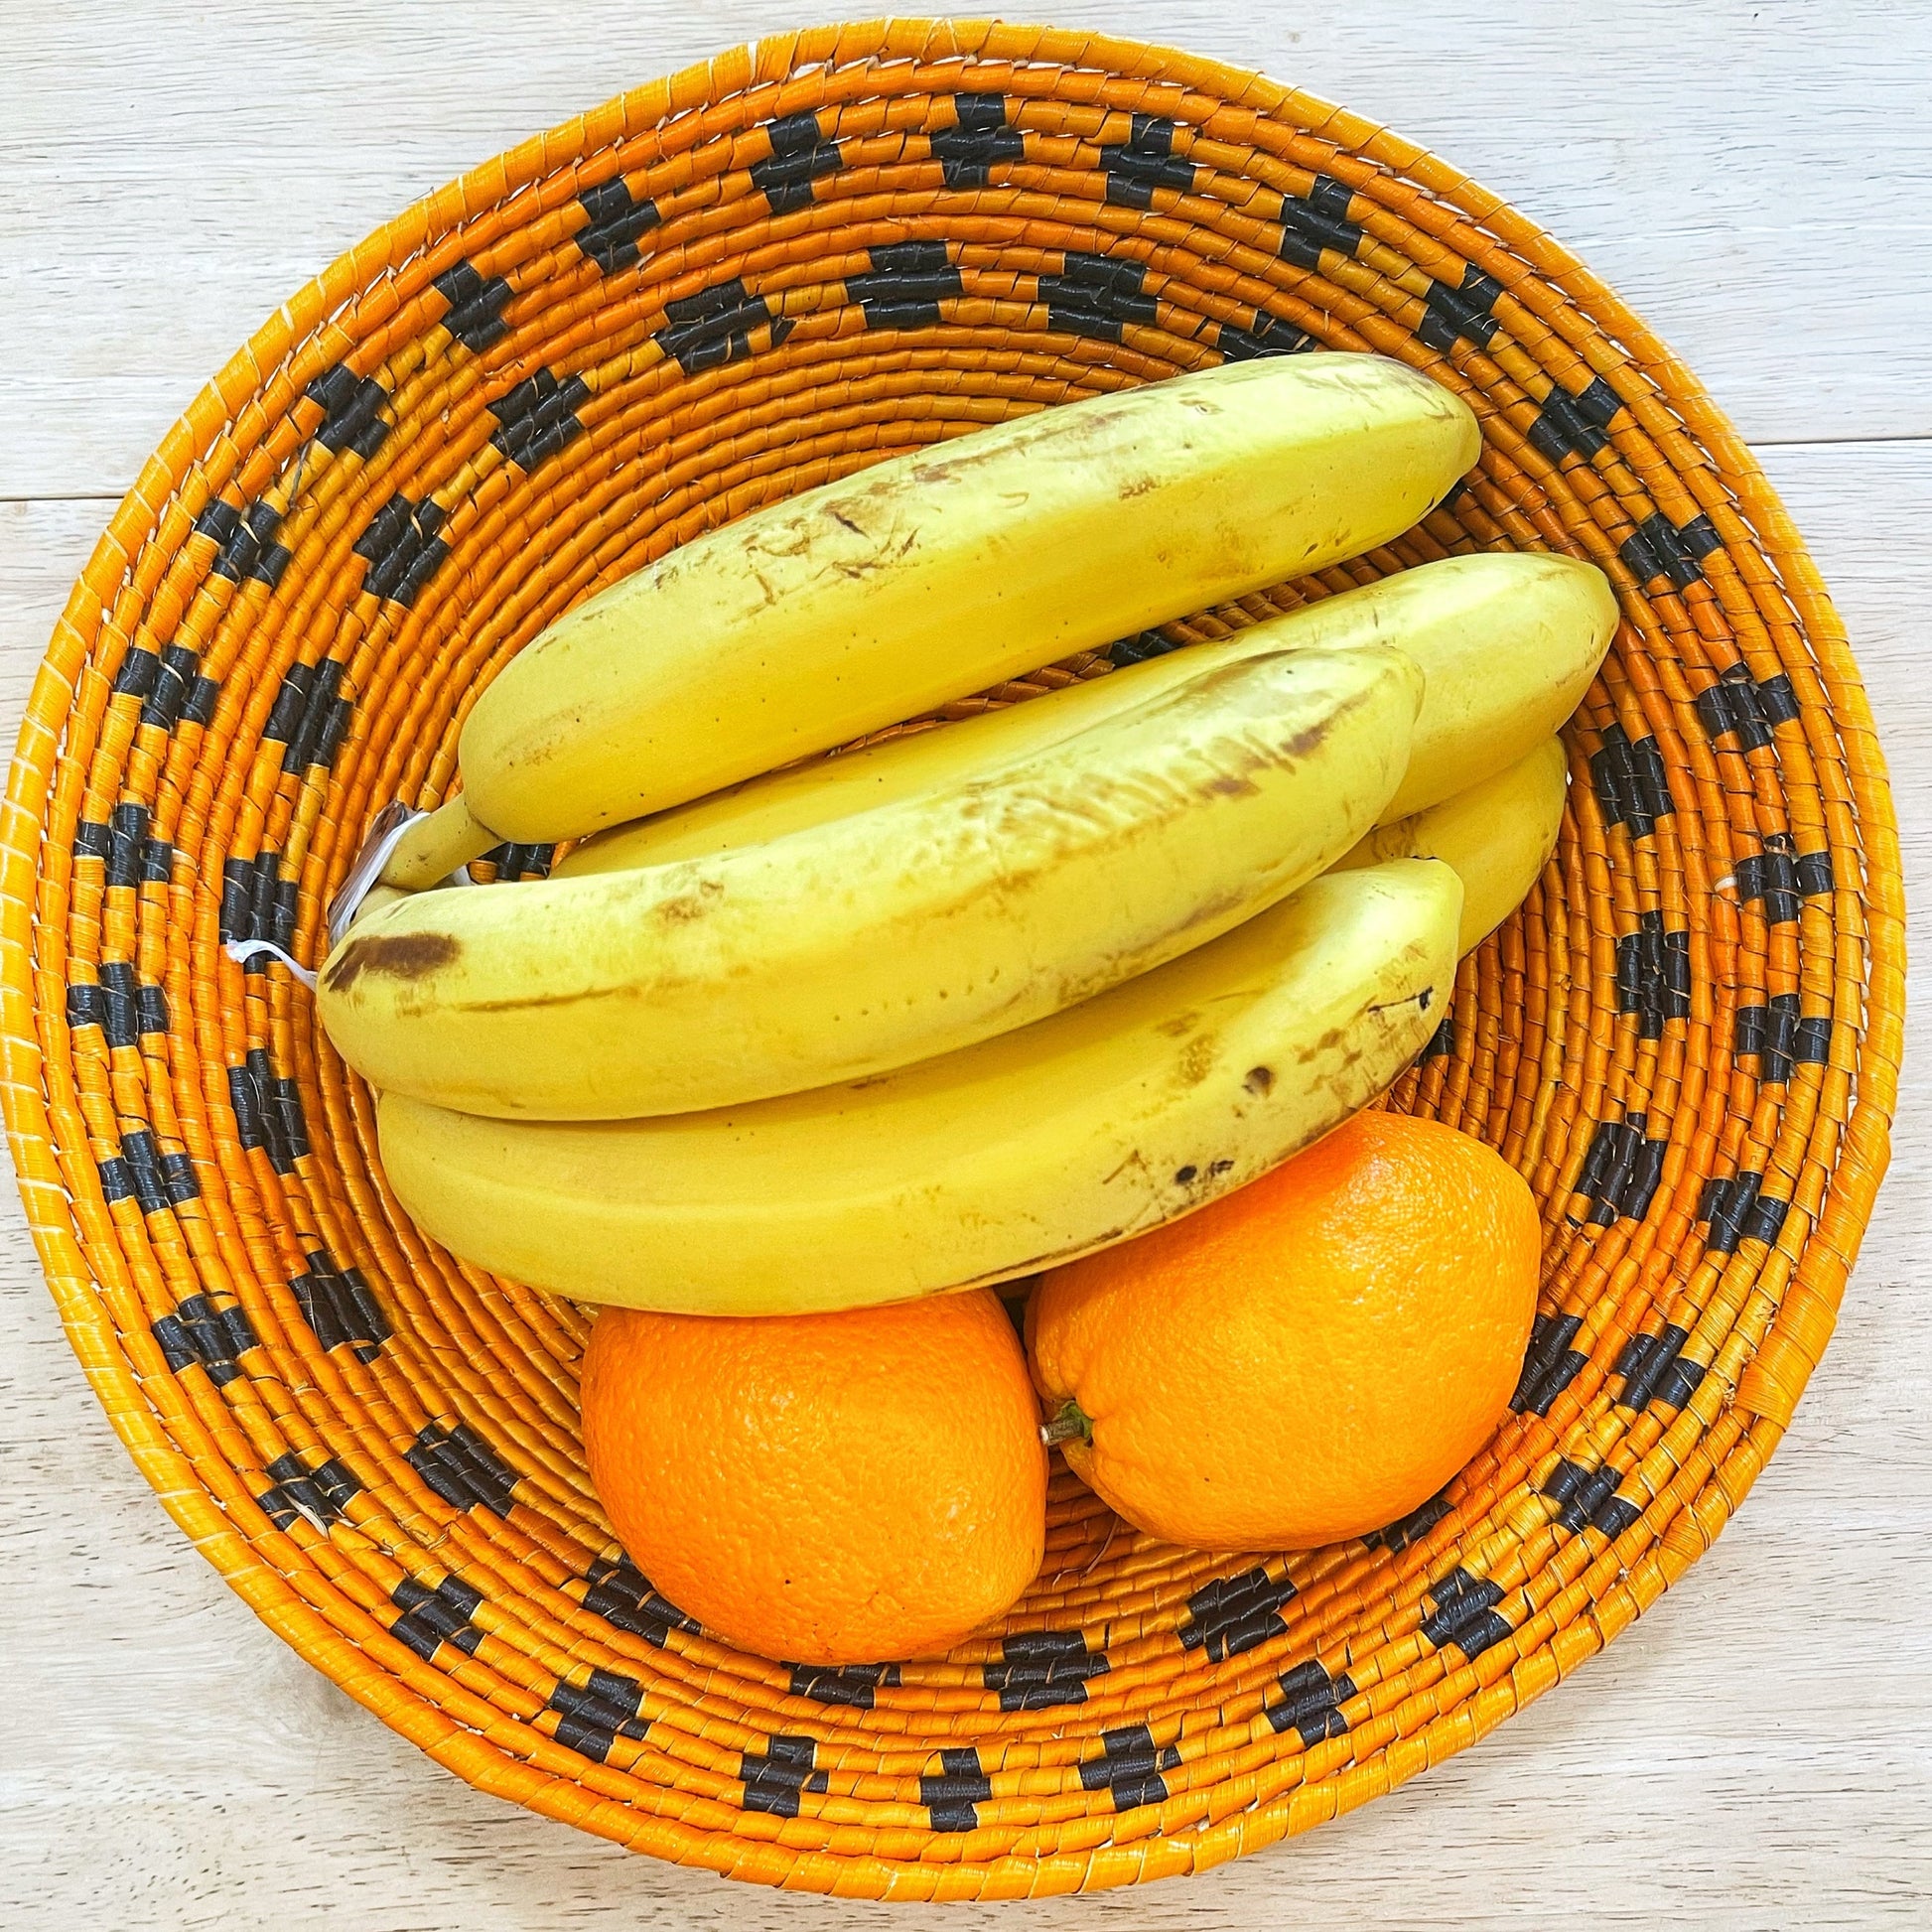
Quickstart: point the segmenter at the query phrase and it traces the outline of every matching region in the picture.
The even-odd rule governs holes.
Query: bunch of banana
[[[320,1015],[337,1047],[378,1090],[383,1163],[397,1196],[428,1230],[470,1261],[580,1298],[725,1314],[854,1306],[1014,1277],[1187,1213],[1287,1158],[1387,1087],[1443,1018],[1457,959],[1521,900],[1548,860],[1562,815],[1567,767],[1555,735],[1594,675],[1616,621],[1608,584],[1588,566],[1549,556],[1459,556],[1026,704],[779,771],[772,767],[1070,651],[1373,547],[1437,502],[1477,447],[1468,412],[1443,391],[1371,356],[1319,356],[1227,368],[1026,419],[744,519],[621,585],[554,627],[485,692],[461,740],[466,802],[420,823],[320,977]],[[495,840],[589,835],[546,882],[464,891],[411,891]]]

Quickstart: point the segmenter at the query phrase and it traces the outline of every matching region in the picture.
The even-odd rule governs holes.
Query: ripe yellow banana
[[[338,1050],[375,1086],[493,1117],[608,1119],[720,1106],[882,1072],[1044,1018],[1210,940],[1322,872],[1369,828],[1405,771],[1423,678],[1410,658],[1392,649],[1294,651],[1220,664],[1059,744],[949,786],[715,856],[595,876],[416,895],[356,924],[324,966],[319,1013]]]
[[[1552,554],[1489,554],[1449,560],[1402,573],[1394,582],[1422,578],[1411,589],[1424,610],[1439,596],[1444,603],[1435,622],[1419,626],[1414,651],[1427,677],[1426,734],[1421,733],[1404,782],[1381,815],[1384,823],[1423,812],[1517,762],[1563,726],[1587,693],[1613,639],[1619,613],[1608,578],[1587,562]],[[1403,621],[1408,613],[1392,603],[1385,613],[1397,626],[1384,640],[1408,650]]]
[[[1400,363],[1367,354],[1317,353],[1232,364],[1034,414],[803,493],[692,541],[566,615],[503,670],[478,701],[459,741],[464,793],[410,831],[383,875],[394,886],[424,888],[497,841],[571,838],[682,802],[1077,651],[1345,559],[1393,538],[1430,510],[1479,456],[1479,428],[1462,401]]]
[[[479,1119],[385,1092],[378,1113],[382,1164],[397,1197],[428,1232],[475,1265],[582,1300],[732,1316],[839,1309],[1007,1279],[1094,1250],[1184,1214],[1245,1183],[1337,1125],[1393,1080],[1438,1025],[1452,986],[1460,886],[1449,866],[1400,862],[1320,879],[1208,945],[1050,1019],[879,1078],[711,1112],[621,1122],[540,1123]]]
[[[1429,808],[1514,762],[1567,720],[1592,679],[1615,629],[1616,605],[1605,577],[1587,563],[1549,554],[1483,553],[1421,566],[1250,628],[1225,641],[1189,647],[1034,700],[759,778],[598,836],[573,851],[557,869],[558,877],[580,877],[714,855],[959,782],[1008,759],[1034,755],[1220,664],[1290,648],[1335,651],[1393,644],[1415,659],[1425,673],[1425,698],[1415,726],[1408,773],[1382,818],[1389,822]]]
[[[1371,831],[1333,868],[1334,872],[1378,866],[1400,858],[1441,859],[1457,871],[1464,890],[1457,951],[1468,954],[1521,903],[1551,859],[1560,832],[1567,790],[1567,759],[1560,739],[1550,737],[1514,764],[1428,810]]]

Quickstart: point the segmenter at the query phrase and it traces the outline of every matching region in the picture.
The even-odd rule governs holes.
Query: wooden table
[[[1265,69],[1382,119],[1453,160],[1576,247],[1688,356],[1763,455],[1848,617],[1894,765],[1921,958],[1932,876],[1932,797],[1919,762],[1932,746],[1932,12],[1860,0],[1504,6],[1500,0],[1311,0],[1239,8],[1202,0],[1061,2],[1054,20],[1165,40]],[[1895,1167],[1834,1342],[1786,1445],[1723,1544],[1600,1660],[1474,1749],[1361,1814],[1194,1882],[1036,1906],[960,1910],[947,1924],[1155,1926],[1697,1924],[1713,1928],[1924,1925],[1932,1918],[1932,1322],[1919,1228],[1932,1224],[1932,1151],[1923,1074],[1906,1086]],[[393,211],[471,164],[640,79],[801,17],[795,0],[680,8],[661,0],[498,0],[486,10],[340,0],[326,8],[179,0],[0,0],[0,710],[15,718],[65,593],[117,498],[192,394],[284,295]],[[123,1454],[65,1345],[10,1193],[0,1212],[0,1924],[24,1927],[549,1928],[625,1924],[842,1927],[882,1921],[883,1909],[772,1895],[638,1859],[476,1793],[412,1751],[260,1626],[181,1538]]]

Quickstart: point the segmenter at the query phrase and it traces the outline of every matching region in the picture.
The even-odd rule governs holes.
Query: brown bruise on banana
[[[1230,733],[1213,752],[1214,768],[1206,778],[1148,773],[1116,783],[1103,775],[1080,797],[1077,812],[1063,800],[1020,790],[1001,798],[999,818],[990,820],[975,798],[960,807],[962,819],[981,822],[989,839],[1017,838],[1023,828],[1001,823],[1043,808],[1052,814],[1058,836],[1036,863],[1022,871],[1002,874],[979,890],[993,899],[1020,899],[1041,876],[1056,869],[1076,845],[1099,851],[1074,832],[1075,819],[1084,827],[1114,819],[1115,843],[1134,837],[1143,827],[1148,786],[1165,784],[1179,811],[1193,800],[1253,796],[1259,789],[1255,773],[1285,773],[1316,757],[1337,729],[1375,697],[1365,688],[1339,701],[1325,718],[1275,744],[1253,729]],[[1164,957],[1174,936],[1219,923],[1245,899],[1232,892],[1196,902],[1179,921],[1159,933],[1138,935],[1133,951],[1140,958],[1152,951]],[[1120,982],[1119,955],[1110,954],[1079,974],[1061,975],[1056,984],[1056,1004],[1062,1011]],[[1201,680],[1195,689],[1208,691],[1244,667],[1231,665]],[[1019,984],[999,1011],[1007,1011],[1031,998],[1035,985]]]
[[[427,932],[395,935],[367,934],[350,940],[325,971],[322,984],[331,993],[345,994],[364,974],[412,985],[457,961],[463,953],[462,941],[449,933]]]
[[[903,528],[907,509],[900,493],[876,491],[829,500],[802,515],[743,534],[744,566],[762,594],[762,609],[774,608],[781,599],[807,586],[835,578],[857,583],[905,560],[920,544],[919,528]],[[760,560],[786,564],[817,557],[803,584],[775,588],[760,569]],[[818,517],[830,522],[864,547],[858,548],[814,526]]]

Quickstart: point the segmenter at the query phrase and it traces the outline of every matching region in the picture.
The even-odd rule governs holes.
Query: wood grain
[[[1197,1881],[1038,1906],[961,1909],[948,1925],[1179,1927],[1522,1925],[1914,1926],[1932,1919],[1932,1306],[1922,1289],[1932,1174],[1925,1001],[1911,1021],[1898,1157],[1838,1332],[1785,1446],[1734,1526],[1678,1588],[1603,1657],[1478,1746],[1361,1814]],[[1573,8],[1366,0],[1245,17],[1192,0],[1055,7],[1053,14],[1258,65],[1396,124],[1549,222],[1673,339],[1756,439],[1771,471],[1847,613],[1894,765],[1919,958],[1932,958],[1932,693],[1922,635],[1932,594],[1932,416],[1930,132],[1910,106],[1932,74],[1932,23],[1921,9],[1629,3],[1578,25]],[[449,11],[339,3],[326,12],[176,0],[39,10],[0,0],[0,716],[16,718],[53,620],[109,506],[194,389],[287,291],[404,202],[528,131],[711,48],[780,24],[784,8],[498,4],[482,27]],[[782,1897],[634,1859],[466,1788],[380,1726],[251,1617],[170,1524],[116,1443],[62,1338],[12,1197],[0,1204],[0,1922],[10,1927],[515,1928],[884,1924],[887,1909]]]

